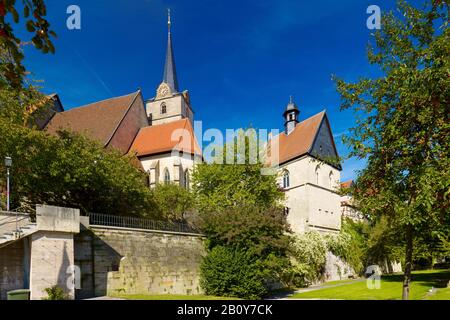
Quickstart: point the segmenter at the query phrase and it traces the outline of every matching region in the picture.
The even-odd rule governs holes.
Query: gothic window
[[[162,103],[161,106],[161,114],[166,114],[167,112],[167,108],[165,103]]]
[[[283,188],[289,188],[290,184],[289,171],[285,170],[283,174]]]
[[[170,183],[170,174],[168,169],[166,168],[164,172],[164,183],[166,184]]]
[[[187,189],[189,189],[189,173],[187,168],[184,172],[184,187]]]

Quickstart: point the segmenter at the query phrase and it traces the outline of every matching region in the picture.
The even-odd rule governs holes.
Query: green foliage
[[[47,288],[44,289],[48,296],[48,297],[42,299],[45,300],[68,300],[69,298],[62,288],[59,287],[55,285],[56,286],[54,286]]]
[[[152,191],[153,196],[154,200],[159,212],[160,216],[173,221],[178,220],[183,220],[186,214],[193,210],[194,202],[193,195],[187,189],[175,184],[158,184]]]
[[[50,107],[49,98],[41,93],[33,85],[16,89],[10,87],[8,88],[0,88],[0,117],[11,123],[30,127],[34,127],[37,121],[43,118],[48,112]]]
[[[312,231],[301,235],[296,236],[292,246],[292,255],[293,271],[291,280],[293,285],[297,287],[304,287],[322,279],[325,268],[327,248],[327,244],[323,236],[321,236],[318,232]]]
[[[228,157],[234,160],[234,164],[201,164],[196,167],[193,176],[193,189],[199,214],[199,224],[208,238],[207,242],[209,251],[202,268],[202,286],[208,294],[221,295],[230,295],[245,298],[259,298],[270,292],[273,287],[286,284],[286,278],[289,274],[290,263],[287,255],[290,241],[289,230],[285,217],[280,207],[280,202],[283,198],[283,193],[278,189],[275,176],[261,175],[262,164],[257,161],[251,162],[250,150],[255,144],[251,135],[245,137],[241,131],[237,139],[243,139],[246,149],[242,152],[233,144],[224,147],[225,151],[220,157]]]
[[[277,208],[264,209],[253,206],[240,206],[238,207],[228,208],[223,211],[204,213],[201,215],[200,226],[208,238],[209,247],[212,248],[217,245],[224,246],[230,246],[241,249],[252,250],[255,254],[266,256],[270,253],[275,253],[279,255],[284,255],[289,245],[290,240],[290,236],[286,233],[289,229],[284,215],[281,209]]]
[[[355,222],[349,218],[345,218],[342,223],[341,230],[338,235],[330,235],[326,236],[326,239],[328,250],[348,263],[357,274],[361,274],[364,272],[367,262],[367,254],[369,226],[366,222]]]
[[[251,165],[247,164],[240,165],[210,164],[205,163],[197,165],[193,175],[193,191],[196,197],[197,207],[200,212],[211,211],[219,211],[229,207],[249,204],[263,207],[267,207],[282,200],[283,194],[278,189],[276,183],[276,176],[262,175],[260,170],[264,167],[260,164]]]
[[[220,211],[226,208],[247,205],[257,206],[263,208],[268,208],[275,205],[279,205],[284,198],[284,194],[279,190],[276,181],[276,175],[262,175],[261,170],[265,167],[259,160],[251,161],[248,155],[249,150],[252,146],[257,145],[255,138],[251,136],[245,138],[245,155],[239,154],[242,153],[237,147],[238,143],[231,143],[231,146],[225,147],[223,152],[225,159],[227,154],[234,150],[236,154],[228,157],[235,160],[233,164],[224,164],[220,162],[198,164],[193,173],[193,191],[195,195],[197,209],[201,212],[205,212]],[[235,140],[244,139],[242,136],[244,134],[241,130]]]
[[[250,299],[259,299],[267,295],[268,291],[267,285],[268,277],[267,271],[262,260],[255,255],[247,251],[238,249],[231,247],[215,246],[201,264],[201,285],[207,295],[226,296]]]
[[[11,197],[13,210],[23,206],[32,207],[38,203],[80,208],[84,212],[97,212],[126,215],[135,214],[145,214],[152,215],[154,206],[149,188],[145,184],[146,175],[131,164],[131,158],[124,156],[114,150],[106,150],[99,144],[88,139],[84,136],[61,131],[58,137],[49,135],[43,132],[12,123],[7,119],[0,117],[0,158],[9,155],[13,159],[11,187],[12,187]],[[5,171],[2,160],[0,164],[0,170]]]
[[[398,239],[404,239],[406,248],[405,263],[405,299],[410,279],[414,237],[427,233],[435,238],[450,228],[449,204],[450,158],[449,120],[450,88],[450,30],[448,26],[449,4],[443,1],[426,1],[422,10],[400,0],[397,11],[384,14],[381,29],[375,32],[373,45],[369,46],[368,57],[371,64],[378,65],[383,75],[376,79],[363,78],[356,83],[347,83],[340,79],[335,80],[342,100],[341,110],[353,108],[357,114],[357,124],[344,139],[351,149],[350,156],[367,159],[367,167],[361,171],[353,190],[361,211],[375,222],[379,216],[390,216],[388,222],[395,225]]]
[[[226,294],[243,298],[248,298],[252,294],[257,298],[269,292],[273,286],[287,283],[290,265],[287,253],[291,239],[287,233],[288,229],[282,210],[278,208],[263,209],[252,206],[241,207],[228,208],[223,211],[202,214],[200,222],[201,228],[208,238],[207,244],[210,251],[207,260],[218,247],[221,261],[230,259],[227,263],[232,266],[235,264],[236,255],[243,255],[247,257],[246,263],[250,263],[249,268],[252,272],[244,272],[238,275],[241,284]],[[212,274],[203,274],[203,284],[205,290],[212,290],[214,286],[219,285],[218,280],[212,278]],[[230,269],[230,277],[235,280],[234,269]],[[219,294],[222,289],[219,287],[217,292],[211,291],[207,294]],[[208,259],[208,264],[213,264]],[[214,261],[219,258],[213,257]],[[220,268],[221,264],[216,264]]]
[[[13,30],[11,21],[19,24],[21,15],[28,32],[32,34],[31,41],[33,46],[44,53],[54,53],[55,49],[50,38],[57,36],[50,28],[50,24],[45,18],[47,13],[45,4],[43,0],[22,0],[23,8],[22,16],[18,11],[19,6],[15,0],[0,1],[0,87],[9,86],[14,88],[18,88],[22,86],[25,73],[25,68],[23,65],[24,56],[20,46],[25,42],[24,39],[19,39]]]

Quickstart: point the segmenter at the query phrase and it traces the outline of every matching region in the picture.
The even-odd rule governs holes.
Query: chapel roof
[[[130,149],[131,152],[136,152],[137,156],[140,157],[163,153],[169,152],[176,149],[177,151],[201,156],[202,152],[196,139],[190,120],[186,118],[162,124],[145,127],[140,129]]]
[[[50,133],[55,133],[60,130],[67,130],[79,133],[84,133],[87,137],[100,142],[106,146],[109,142],[122,120],[125,116],[135,100],[140,94],[140,89],[138,91],[125,95],[104,100],[68,110],[63,112],[56,113],[46,126],[45,130]]]

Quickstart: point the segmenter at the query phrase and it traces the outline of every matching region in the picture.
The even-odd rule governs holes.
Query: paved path
[[[333,284],[330,285],[324,284],[313,286],[307,288],[301,289],[295,291],[294,294],[308,292],[322,289],[343,286],[352,284],[365,281],[368,280],[363,278],[364,279],[357,279],[346,282]]]
[[[99,297],[84,299],[85,300],[124,300],[126,299],[116,297],[102,296],[100,297]]]

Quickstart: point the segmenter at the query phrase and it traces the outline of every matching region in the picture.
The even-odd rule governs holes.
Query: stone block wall
[[[95,226],[81,232],[75,239],[75,263],[81,268],[81,280],[82,288],[77,291],[77,297],[129,294],[200,294],[201,290],[199,282],[199,268],[203,257],[206,253],[204,248],[203,237],[189,234],[163,232]]]
[[[28,277],[29,245],[29,238],[25,238],[15,242],[7,246],[0,248],[0,300],[5,300],[7,297],[7,292],[12,290],[28,288]]]
[[[40,300],[48,296],[44,289],[56,285],[64,290],[69,298],[74,298],[74,289],[73,285],[74,279],[74,273],[73,269],[74,261],[73,233],[50,231],[39,231],[31,235],[32,248],[31,252],[30,275],[31,300]]]

